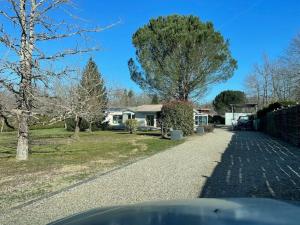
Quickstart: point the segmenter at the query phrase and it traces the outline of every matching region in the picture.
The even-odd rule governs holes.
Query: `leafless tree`
[[[47,104],[44,104],[43,112],[47,112],[52,118],[51,122],[54,123],[58,121],[65,121],[70,118],[75,119],[75,128],[74,137],[79,139],[80,123],[82,119],[84,119],[89,122],[89,129],[91,132],[92,124],[101,119],[104,113],[104,109],[106,106],[106,102],[99,102],[99,97],[91,94],[92,91],[81,85],[79,79],[68,79],[68,83],[64,82],[56,82],[55,86],[51,95],[41,98],[39,102],[47,102]]]
[[[5,124],[7,128],[15,129],[15,126],[14,121],[11,120],[12,116],[13,117],[12,113],[16,106],[15,102],[16,103],[14,95],[6,91],[1,91],[0,94],[0,131],[2,134]]]
[[[289,82],[290,86],[289,88],[291,91],[294,98],[298,101],[300,100],[300,33],[298,33],[295,38],[294,37],[284,55],[280,58],[280,60],[283,65],[284,72],[285,74],[286,82]]]
[[[128,91],[124,88],[116,86],[114,87],[109,89],[108,91],[109,103],[109,107],[125,107],[136,106],[146,104],[151,104],[151,102],[152,98],[148,94],[144,92],[140,93],[136,93],[132,91],[132,95],[128,95],[130,91]]]
[[[53,41],[69,38],[75,38],[91,32],[99,32],[104,29],[98,28],[87,29],[77,25],[70,25],[67,21],[71,19],[63,20],[62,11],[67,12],[68,16],[74,19],[73,15],[70,15],[68,7],[72,7],[72,2],[68,0],[2,0],[0,8],[0,14],[5,22],[0,28],[0,42],[9,52],[10,56],[0,60],[0,86],[5,88],[16,96],[17,103],[17,107],[14,112],[18,121],[18,139],[16,159],[20,160],[28,160],[29,140],[29,135],[28,120],[33,114],[34,105],[36,100],[36,88],[42,85],[47,85],[52,77],[63,75],[69,69],[65,68],[60,71],[46,69],[45,64],[62,59],[69,55],[74,55],[91,51],[98,49],[94,47],[90,47],[78,48],[80,47],[69,48],[50,53],[45,51],[44,45],[51,45]]]
[[[245,81],[246,87],[248,91],[248,95],[252,97],[256,96],[257,104],[258,102],[259,107],[264,107],[272,102],[279,101],[287,101],[291,100],[295,101],[299,101],[300,75],[300,35],[298,35],[291,43],[284,55],[275,60],[271,61],[267,55],[263,55],[263,59],[261,64],[256,64],[253,69],[251,73],[247,76]]]

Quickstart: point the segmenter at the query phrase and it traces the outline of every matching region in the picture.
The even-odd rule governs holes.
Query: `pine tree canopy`
[[[83,72],[82,78],[80,83],[84,93],[86,96],[87,94],[90,99],[90,104],[95,104],[96,107],[100,107],[103,109],[105,109],[107,105],[108,101],[107,93],[104,81],[100,73],[96,64],[93,60],[94,59],[90,58]]]
[[[219,32],[215,30],[211,22],[202,22],[197,16],[188,16],[172,15],[155,19],[151,19],[149,23],[137,30],[132,39],[133,44],[136,49],[136,61],[130,58],[128,65],[132,80],[136,82],[141,88],[153,94],[157,94],[161,99],[175,99],[184,101],[202,96],[208,85],[226,80],[230,78],[237,67],[237,62],[232,57],[229,48],[229,43]]]

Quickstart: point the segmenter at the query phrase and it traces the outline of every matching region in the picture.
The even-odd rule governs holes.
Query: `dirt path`
[[[105,206],[157,200],[182,199],[190,199],[197,198],[202,190],[198,189],[206,183],[206,177],[210,176],[232,137],[232,133],[217,128],[214,133],[208,134],[201,136],[192,137],[183,144],[140,161],[123,168],[104,175],[92,181],[75,187],[71,189],[42,200],[0,216],[0,224],[45,224],[52,221],[71,214],[97,207]]]

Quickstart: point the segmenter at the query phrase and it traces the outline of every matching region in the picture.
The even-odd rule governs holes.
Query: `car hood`
[[[141,224],[146,225],[176,225],[183,224],[192,225],[196,224],[211,225],[235,225],[239,224],[246,225],[299,225],[300,217],[300,207],[296,205],[285,202],[268,199],[245,198],[229,199],[202,199],[179,201],[153,202],[133,205],[119,206],[95,209],[78,214],[50,223],[52,225],[60,225],[64,224],[73,225],[137,225]]]

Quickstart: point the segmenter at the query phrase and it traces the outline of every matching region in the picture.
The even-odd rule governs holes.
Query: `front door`
[[[153,128],[154,124],[154,115],[146,115],[146,122],[147,126],[152,126]]]

